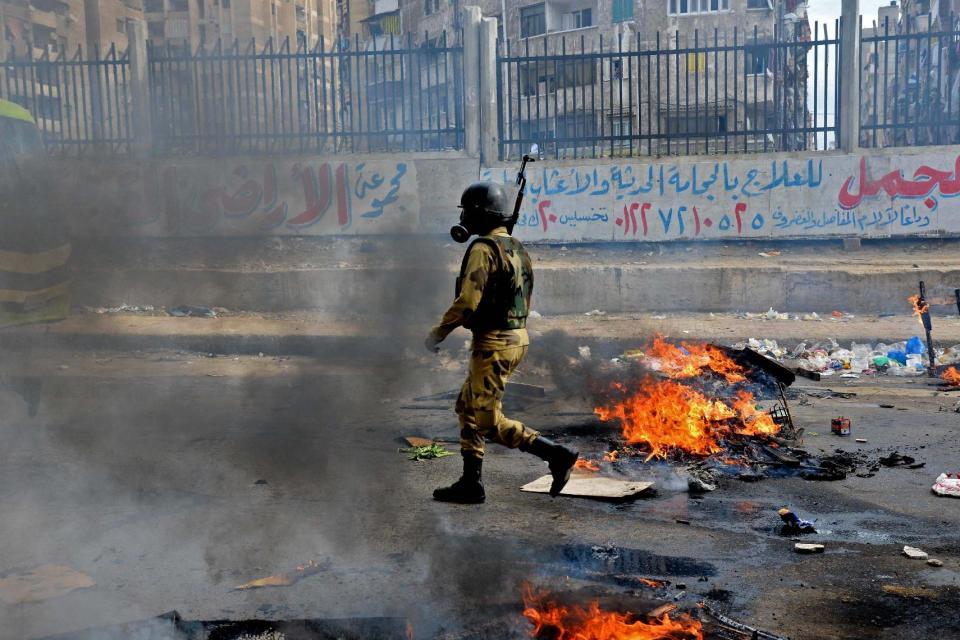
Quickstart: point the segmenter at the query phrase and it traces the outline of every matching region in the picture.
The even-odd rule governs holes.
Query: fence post
[[[152,103],[150,93],[147,52],[147,26],[143,20],[133,19],[127,21],[126,31],[128,42],[128,50],[130,77],[132,129],[130,133],[134,146],[141,155],[148,155],[152,150],[152,115],[151,111]]]
[[[100,60],[101,28],[101,18],[99,0],[83,0],[84,9],[86,56],[87,60]],[[93,140],[99,142],[103,135],[103,124],[102,107],[103,101],[101,75],[102,71],[101,65],[92,64],[88,68],[88,77],[90,81],[90,116]]]
[[[859,62],[860,58],[860,39],[859,0],[842,0],[841,17],[840,47],[841,65],[837,72],[838,81],[834,84],[840,92],[838,122],[840,129],[838,148],[846,153],[855,153],[859,147],[859,131],[861,70]]]
[[[464,109],[465,149],[467,154],[472,157],[478,156],[480,151],[480,127],[481,123],[480,102],[480,26],[482,18],[481,8],[474,6],[467,6],[463,8],[464,76]]]
[[[480,25],[480,99],[481,115],[480,140],[481,162],[488,164],[497,160],[499,156],[499,133],[497,71],[497,48],[498,22],[496,18],[483,18]]]

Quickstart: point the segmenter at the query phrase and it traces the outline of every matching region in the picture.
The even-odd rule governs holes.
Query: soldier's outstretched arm
[[[496,262],[493,249],[484,243],[476,243],[470,248],[460,294],[443,316],[439,324],[432,329],[428,337],[428,348],[431,348],[443,340],[456,328],[468,322],[471,315],[475,312],[479,305],[490,275],[496,269]]]

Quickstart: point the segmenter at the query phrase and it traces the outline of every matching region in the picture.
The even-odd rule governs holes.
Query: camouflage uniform
[[[440,342],[459,325],[471,329],[473,336],[469,372],[455,405],[460,424],[460,438],[462,454],[483,458],[485,438],[511,448],[527,447],[540,435],[521,423],[503,416],[501,403],[506,381],[526,355],[529,340],[526,324],[533,284],[532,266],[528,255],[519,242],[510,236],[505,227],[498,227],[472,244],[465,255],[457,285],[457,298],[431,333],[433,340]]]

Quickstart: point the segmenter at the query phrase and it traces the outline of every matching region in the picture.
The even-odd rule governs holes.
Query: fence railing
[[[573,41],[563,36],[543,37],[535,46],[528,38],[520,52],[508,42],[498,58],[501,158],[515,157],[536,143],[542,151],[556,158],[590,158],[825,149],[832,144],[838,131],[836,73],[839,64],[838,23],[830,36],[826,25],[815,24],[813,32],[794,34],[787,40],[778,29],[767,39],[756,29],[747,35],[736,29],[730,34],[693,32],[684,37],[663,38],[658,34],[653,42],[621,38],[612,44],[601,37],[596,46],[588,46],[584,35]]]
[[[254,42],[242,51],[237,43],[226,49],[219,46],[190,54],[171,49],[151,50],[148,57],[155,145],[162,153],[224,154],[229,153],[420,151],[442,149],[461,149],[464,141],[462,47],[448,45],[445,34],[435,41],[416,46],[411,38],[380,37],[365,48],[357,38],[351,47],[338,47],[328,50],[322,37],[316,49],[292,48],[288,39],[275,49],[272,41],[258,51]]]
[[[109,153],[121,153],[129,151],[132,141],[129,82],[129,60],[126,53],[119,53],[114,46],[102,54],[96,50],[91,58],[84,58],[79,48],[72,56],[63,51],[53,58],[46,51],[41,57],[7,60],[0,67],[0,97],[23,105],[33,114],[47,148],[56,153],[74,153],[94,149]]]
[[[932,14],[904,17],[899,24],[886,20],[862,33],[860,56],[861,82],[860,143],[863,147],[891,147],[954,144],[960,142],[960,83],[958,68],[960,61],[960,18],[952,15],[944,19]]]
[[[174,47],[148,48],[149,121],[152,125],[152,140],[134,140],[129,56],[111,48],[105,56],[72,57],[12,59],[0,64],[0,96],[25,106],[34,114],[48,149],[57,153],[97,151],[120,153],[129,151],[133,143],[145,143],[158,154],[200,154],[333,152],[338,153],[416,151],[464,148],[463,46],[450,44],[445,35],[415,45],[412,37],[382,37],[361,45],[360,39],[328,48],[322,38],[315,49],[281,43],[202,47],[197,52]]]

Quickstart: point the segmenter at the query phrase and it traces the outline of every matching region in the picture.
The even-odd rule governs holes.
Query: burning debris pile
[[[601,396],[594,413],[604,422],[611,422],[619,426],[627,445],[641,448],[646,451],[646,460],[682,455],[701,457],[722,453],[732,443],[750,439],[769,440],[785,429],[787,438],[795,436],[783,389],[794,381],[793,374],[775,363],[749,350],[738,352],[708,344],[682,343],[674,346],[658,336],[647,349],[627,353],[626,358],[640,365],[641,371],[633,373],[631,381],[613,381]],[[766,411],[758,408],[758,393],[779,396],[775,409]]]
[[[578,604],[560,604],[547,593],[534,591],[528,587],[524,595],[524,615],[533,626],[531,637],[555,640],[704,640],[703,624],[686,614],[680,614],[671,619],[669,611],[655,612],[645,615],[604,610],[596,600],[586,605]]]

